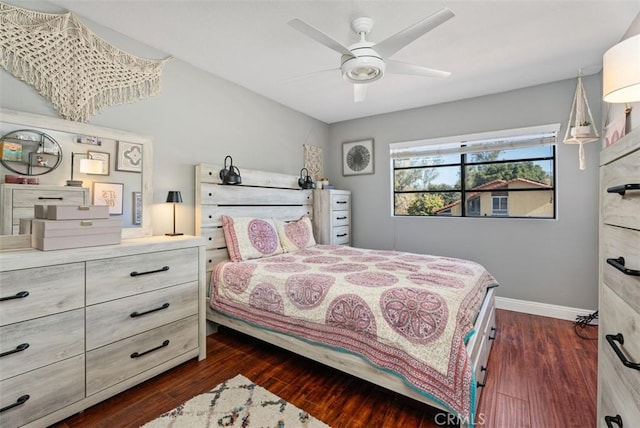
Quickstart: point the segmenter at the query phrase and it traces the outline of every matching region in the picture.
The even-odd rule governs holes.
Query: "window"
[[[492,196],[492,215],[497,216],[508,216],[508,196]]]
[[[523,218],[556,218],[555,175],[555,148],[559,124],[440,139],[390,144],[393,186],[393,215],[398,216],[496,217]]]

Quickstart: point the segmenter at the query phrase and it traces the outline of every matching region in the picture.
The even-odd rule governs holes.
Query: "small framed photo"
[[[100,146],[102,145],[102,142],[98,139],[100,138],[93,136],[80,135],[76,136],[76,143],[81,144],[87,144],[91,145]]]
[[[107,205],[109,208],[109,215],[123,215],[123,194],[124,184],[120,183],[115,183],[93,182],[93,205]]]
[[[370,174],[374,174],[374,156],[373,139],[363,140],[343,143],[343,175],[346,176],[353,175]]]
[[[142,172],[143,154],[143,148],[142,144],[119,141],[117,143],[117,153],[116,170],[141,173]]]
[[[142,192],[137,191],[133,193],[133,212],[132,225],[140,225],[142,220]]]
[[[86,173],[92,175],[101,175],[108,176],[110,173],[110,153],[106,152],[88,151],[87,154],[90,159],[103,161],[103,170],[99,173]]]

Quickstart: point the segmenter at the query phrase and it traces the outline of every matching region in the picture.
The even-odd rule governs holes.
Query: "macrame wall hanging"
[[[72,13],[58,14],[42,13],[0,3],[0,65],[14,76],[34,87],[41,95],[49,99],[62,118],[83,122],[105,107],[128,103],[157,94],[160,90],[160,77],[164,65],[170,58],[154,60],[134,56],[111,45],[97,36]]]

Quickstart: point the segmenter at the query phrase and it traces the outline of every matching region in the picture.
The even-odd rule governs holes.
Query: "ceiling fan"
[[[344,79],[354,83],[354,102],[362,102],[366,97],[367,85],[383,77],[385,73],[401,74],[441,78],[449,76],[450,72],[443,71],[392,60],[388,58],[410,43],[454,16],[453,11],[448,8],[443,9],[407,28],[377,43],[373,43],[366,40],[366,36],[370,33],[374,23],[373,19],[366,17],[355,18],[351,23],[352,30],[360,36],[360,41],[347,47],[326,34],[307,23],[297,18],[287,22],[290,26],[320,43],[341,54],[340,67],[333,70],[340,70]]]

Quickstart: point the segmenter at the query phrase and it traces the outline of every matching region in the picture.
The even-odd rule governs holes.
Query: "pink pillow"
[[[221,215],[224,234],[230,259],[234,262],[259,258],[275,255],[283,253],[283,249],[280,243],[278,234],[275,225],[271,219],[265,219],[249,217],[233,217]]]
[[[304,216],[296,221],[287,223],[280,220],[275,220],[281,245],[282,245],[284,252],[291,252],[316,245],[316,242],[314,238],[311,220],[306,216]]]

